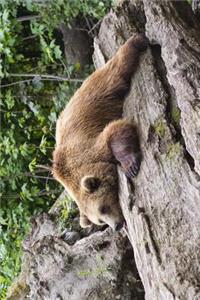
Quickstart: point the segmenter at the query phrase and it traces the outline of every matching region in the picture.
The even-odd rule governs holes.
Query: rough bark
[[[134,261],[132,248],[129,243],[127,237],[120,234],[114,234],[110,228],[95,233],[78,241],[72,246],[66,243],[63,234],[59,234],[59,228],[50,215],[43,214],[33,220],[32,231],[24,242],[24,246],[25,254],[23,260],[22,271],[17,281],[12,287],[7,299],[14,300],[30,299],[39,300],[54,300],[58,299],[69,300],[82,300],[93,299],[91,300],[114,299],[131,300],[133,299],[144,300],[144,294]]]
[[[128,236],[133,246],[136,262],[145,290],[146,299],[200,299],[200,229],[200,215],[199,211],[200,199],[200,141],[199,137],[200,129],[200,122],[199,95],[200,91],[199,80],[200,69],[199,24],[187,3],[170,1],[151,1],[143,0],[146,20],[145,31],[152,45],[142,59],[138,71],[133,80],[131,91],[125,102],[124,111],[124,116],[134,120],[138,125],[143,153],[143,160],[139,176],[128,185],[125,177],[119,169],[121,203],[128,228]],[[106,17],[101,27],[99,37],[96,41],[96,61],[102,62],[103,54],[107,58],[111,57],[123,39],[128,37],[135,28],[130,27],[132,19],[129,13],[130,22],[127,18],[128,14],[122,15],[113,12]]]
[[[200,88],[199,84],[200,64],[200,30],[199,23],[188,4],[182,1],[156,1],[144,0],[127,2],[115,11],[111,11],[103,20],[98,37],[94,44],[94,61],[97,68],[103,65],[134,31],[144,31],[152,44],[141,59],[138,70],[134,76],[131,89],[124,106],[124,117],[135,120],[138,126],[143,157],[141,168],[138,176],[129,183],[119,167],[119,190],[121,206],[127,223],[127,235],[133,247],[136,264],[145,289],[145,299],[150,300],[166,300],[176,299],[187,300],[200,299],[200,141]],[[24,299],[27,294],[33,299],[67,299],[74,300],[83,299],[144,299],[140,286],[134,285],[137,280],[135,266],[127,246],[126,238],[107,229],[83,238],[71,246],[66,243],[51,218],[46,215],[43,219],[39,218],[33,227],[33,231],[25,244],[26,251],[22,271],[17,286],[22,286],[20,294],[16,294],[8,299]],[[59,209],[55,206],[50,214],[59,213]],[[128,280],[129,288],[125,287]]]

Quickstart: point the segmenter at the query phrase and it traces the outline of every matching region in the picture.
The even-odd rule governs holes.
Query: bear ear
[[[81,186],[86,192],[91,193],[92,193],[98,189],[101,183],[101,180],[99,178],[92,176],[84,176],[81,180]]]

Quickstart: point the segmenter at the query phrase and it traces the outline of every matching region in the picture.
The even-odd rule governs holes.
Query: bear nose
[[[119,222],[121,223],[117,223],[115,226],[115,231],[117,231],[121,230],[124,224],[124,222]]]

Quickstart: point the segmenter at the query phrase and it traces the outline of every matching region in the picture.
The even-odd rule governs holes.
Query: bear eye
[[[103,221],[99,219],[98,222],[102,224],[104,224],[104,221]]]
[[[109,214],[110,212],[110,207],[105,205],[103,206],[101,206],[99,210],[101,214]]]

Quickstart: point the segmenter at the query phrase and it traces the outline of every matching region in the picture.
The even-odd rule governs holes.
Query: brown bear
[[[132,76],[138,64],[140,53],[146,49],[147,45],[147,39],[141,34],[137,34],[131,37],[103,67],[95,71],[82,85],[77,91],[58,119],[56,129],[56,146],[53,156],[53,175],[65,188],[78,205],[80,212],[80,225],[83,227],[91,226],[93,223],[99,225],[107,224],[116,230],[120,230],[123,226],[124,220],[119,203],[118,194],[118,181],[117,164],[119,163],[128,177],[135,176],[139,169],[141,157],[136,127],[132,122],[121,118],[124,98],[129,89]]]

